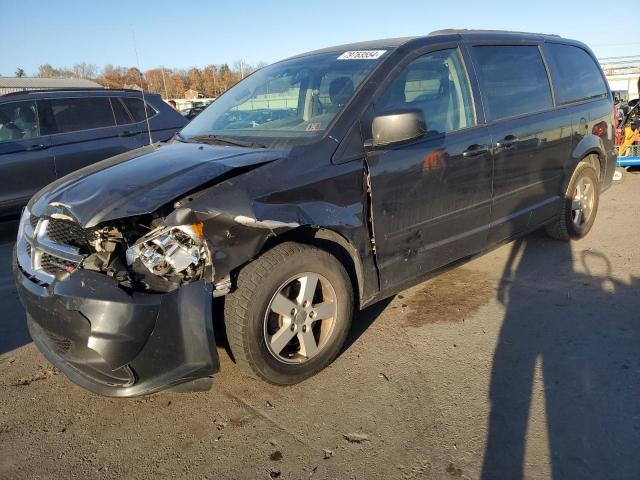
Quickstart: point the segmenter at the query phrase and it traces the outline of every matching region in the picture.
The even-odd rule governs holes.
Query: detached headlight
[[[140,238],[134,245],[127,249],[126,253],[127,263],[135,268],[137,259],[150,272],[157,276],[168,277],[178,276],[186,280],[197,279],[202,273],[204,265],[207,261],[208,255],[202,232],[202,223],[197,224],[167,227],[161,227]]]

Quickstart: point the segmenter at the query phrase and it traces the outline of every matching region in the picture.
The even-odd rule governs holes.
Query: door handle
[[[463,153],[463,157],[467,158],[471,158],[486,154],[489,152],[489,148],[485,145],[474,144],[468,147]]]
[[[501,140],[496,143],[496,147],[499,148],[510,149],[514,147],[517,141],[517,137],[513,135],[509,135],[507,136]]]
[[[31,145],[26,148],[26,151],[36,151],[43,150],[47,148],[48,147],[42,144],[34,144],[36,145]]]
[[[128,137],[133,136],[137,134],[137,132],[133,131],[123,131],[118,134],[119,137]]]

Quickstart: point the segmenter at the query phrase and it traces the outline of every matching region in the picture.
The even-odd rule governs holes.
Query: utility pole
[[[162,77],[165,94],[165,98],[168,100],[169,99],[168,96],[166,84],[165,77],[165,73],[163,65],[161,68],[162,73]]]

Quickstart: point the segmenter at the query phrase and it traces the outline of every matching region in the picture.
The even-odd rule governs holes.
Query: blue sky
[[[132,30],[135,34],[141,69],[163,66],[181,68],[233,62],[243,57],[249,63],[272,62],[296,53],[342,43],[379,38],[425,34],[433,30],[445,28],[479,28],[536,31],[559,34],[587,42],[599,57],[640,53],[640,34],[627,23],[615,19],[613,10],[605,2],[588,0],[577,2],[557,0],[513,1],[456,1],[440,2],[425,0],[361,1],[333,0],[309,1],[253,0],[235,1],[107,1],[64,1],[0,0],[0,30],[3,34],[3,44],[0,56],[0,75],[11,76],[19,66],[31,76],[43,62],[59,67],[81,62],[132,66],[136,64]]]

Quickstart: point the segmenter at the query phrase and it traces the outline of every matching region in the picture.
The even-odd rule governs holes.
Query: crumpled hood
[[[105,221],[148,213],[200,186],[234,170],[263,164],[283,157],[287,152],[279,151],[175,142],[141,148],[86,167],[57,180],[40,191],[29,202],[29,210],[37,217],[48,213],[51,203],[59,210],[67,211],[84,227],[91,227]]]

